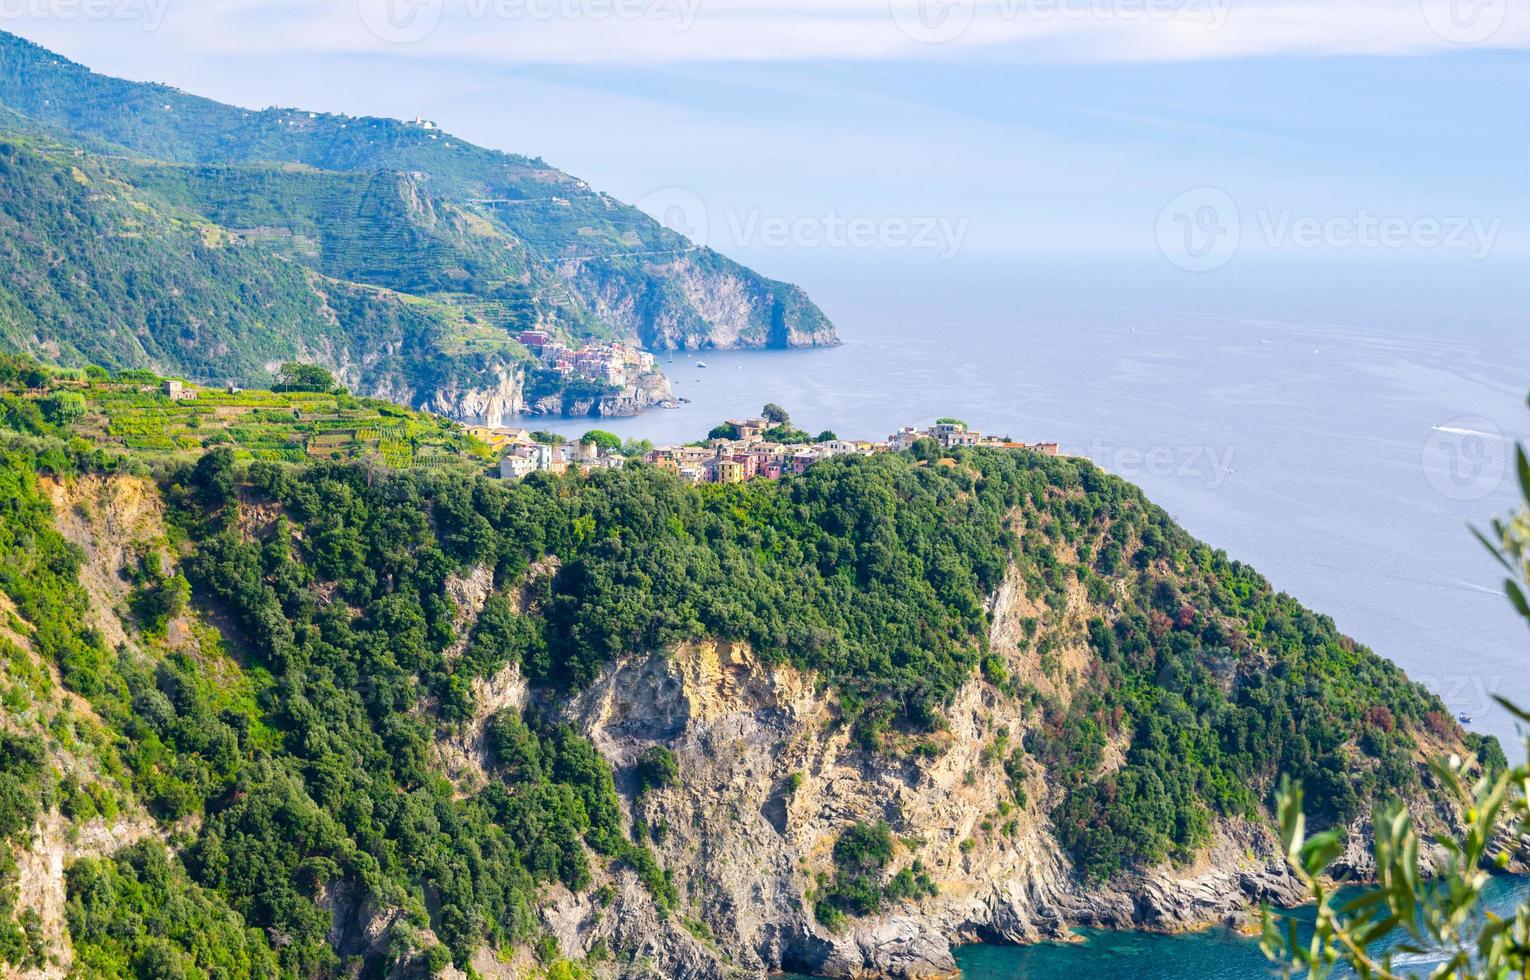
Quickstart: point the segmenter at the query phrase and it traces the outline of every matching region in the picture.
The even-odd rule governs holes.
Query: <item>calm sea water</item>
[[[1138,933],[1081,930],[1079,943],[1045,943],[1021,947],[978,945],[960,948],[955,955],[964,980],[1066,980],[1129,977],[1133,980],[1260,980],[1278,975],[1252,938],[1221,928],[1193,934],[1169,936]],[[1488,907],[1498,914],[1505,914],[1524,898],[1528,885],[1521,879],[1495,879],[1487,885]],[[1393,965],[1409,975],[1424,976],[1442,958],[1425,953],[1397,953]],[[1399,945],[1397,940],[1374,947],[1375,952]],[[1291,915],[1311,920],[1308,910],[1297,910]]]

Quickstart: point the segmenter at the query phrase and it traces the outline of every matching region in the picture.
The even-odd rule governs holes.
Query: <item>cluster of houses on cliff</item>
[[[617,342],[587,344],[578,348],[571,348],[541,329],[520,332],[518,339],[521,344],[536,354],[542,367],[565,376],[578,376],[620,388],[658,369],[653,354],[629,345]]]
[[[626,457],[592,442],[570,442],[556,445],[536,440],[530,431],[523,428],[474,426],[468,428],[468,433],[486,444],[500,456],[499,472],[502,479],[520,479],[534,472],[564,473],[573,467],[586,473],[599,468],[620,468],[625,465]]]
[[[734,437],[709,439],[706,443],[655,447],[641,457],[650,465],[674,472],[690,483],[741,483],[755,478],[776,479],[789,474],[800,474],[822,459],[851,454],[865,455],[909,449],[920,439],[931,439],[944,448],[984,446],[1035,451],[1058,456],[1058,443],[1024,443],[983,435],[960,422],[944,420],[929,427],[904,427],[883,441],[828,439],[810,442],[778,442],[769,438],[773,423],[761,418],[727,420]],[[600,468],[621,468],[627,460],[623,454],[592,443],[579,442],[555,445],[538,442],[524,429],[474,429],[469,431],[501,452],[500,477],[517,480],[535,471],[561,473],[574,466],[585,472]]]
[[[987,446],[1033,450],[1057,456],[1060,447],[1055,443],[1026,444],[983,435],[960,422],[944,421],[927,428],[904,427],[884,441],[829,439],[811,442],[775,442],[769,438],[771,423],[762,418],[728,420],[727,425],[736,432],[737,438],[713,438],[704,445],[665,446],[655,448],[643,457],[651,465],[672,470],[692,483],[739,483],[755,478],[776,479],[789,474],[801,474],[820,460],[847,454],[868,455],[911,448],[918,439],[931,438],[944,448],[963,446]]]

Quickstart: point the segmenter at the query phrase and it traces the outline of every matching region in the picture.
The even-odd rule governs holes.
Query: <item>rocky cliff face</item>
[[[563,270],[600,319],[613,325],[650,350],[812,347],[837,345],[840,341],[831,322],[798,286],[769,280],[702,249],[646,265],[640,278],[629,270],[596,263],[578,263]]]
[[[618,768],[629,767],[645,747],[661,743],[675,750],[681,767],[678,785],[637,798],[633,816],[666,829],[656,847],[691,905],[684,917],[705,924],[711,943],[659,920],[641,889],[623,888],[617,913],[600,919],[564,904],[549,905],[543,917],[567,950],[586,951],[600,938],[613,945],[634,921],[653,927],[645,942],[655,961],[678,965],[676,976],[717,977],[792,969],[833,977],[938,977],[955,972],[952,945],[981,939],[1022,942],[1061,937],[1074,925],[1181,929],[1236,917],[1261,901],[1291,904],[1301,900],[1267,829],[1239,822],[1222,826],[1210,851],[1193,868],[1162,868],[1110,887],[1082,887],[1053,837],[1046,813],[1056,799],[1039,778],[1031,780],[1030,804],[999,818],[1012,793],[1001,767],[983,758],[999,727],[1022,731],[1026,722],[975,679],[956,700],[944,752],[930,762],[870,755],[852,746],[847,731],[835,729],[837,712],[811,678],[789,667],[763,665],[745,645],[715,642],[681,647],[671,655],[634,659],[611,670],[570,708],[585,732]],[[840,831],[856,821],[888,820],[898,837],[897,868],[920,861],[940,887],[938,895],[853,924],[842,934],[831,933],[816,922],[810,906],[816,873],[831,871],[830,853]]]
[[[537,397],[528,397],[524,366],[519,364],[494,366],[486,384],[456,383],[417,395],[406,394],[403,400],[414,402],[419,408],[465,422],[493,426],[504,425],[514,415],[569,417],[610,417],[635,415],[649,408],[672,404],[674,396],[669,380],[660,372],[647,375],[610,394],[586,395],[563,391]]]
[[[673,390],[667,377],[657,371],[608,394],[590,395],[564,391],[524,401],[520,410],[523,414],[572,418],[587,418],[634,416],[649,408],[675,405]]]
[[[678,885],[682,908],[666,920],[635,881],[620,877],[617,902],[609,911],[561,894],[542,909],[544,923],[571,956],[596,947],[632,948],[671,977],[717,978],[792,970],[830,977],[928,978],[954,976],[953,946],[973,941],[1028,942],[1066,937],[1073,926],[1179,931],[1224,922],[1246,924],[1259,904],[1298,905],[1305,896],[1280,857],[1278,841],[1269,826],[1240,819],[1218,823],[1210,846],[1189,866],[1164,865],[1102,885],[1082,882],[1054,835],[1049,815],[1063,795],[1036,766],[1024,778],[1025,802],[1020,804],[994,745],[1019,738],[1039,719],[975,676],[957,695],[935,753],[868,753],[855,746],[818,678],[787,665],[766,664],[744,644],[712,640],[622,662],[562,710],[615,766],[634,821],[658,830],[653,844]],[[832,868],[832,848],[841,831],[855,822],[888,821],[898,841],[890,872],[920,862],[940,891],[831,933],[814,919],[812,894]],[[1031,600],[1015,576],[992,599],[992,648],[1003,655],[1008,669],[1066,699],[1086,675],[1088,602],[1080,587],[1071,589],[1064,608],[1052,610]],[[644,748],[667,745],[679,760],[679,780],[668,788],[638,794],[631,773]],[[1061,672],[1044,672],[1023,641],[1021,623],[1034,615],[1052,622]],[[1347,859],[1357,877],[1370,871],[1364,817],[1349,828]],[[527,697],[523,688],[500,679],[495,704]],[[1448,812],[1416,812],[1425,825],[1454,819]]]
[[[419,393],[414,400],[420,408],[458,420],[493,426],[502,425],[506,417],[525,411],[524,389],[525,379],[521,365],[499,365],[493,368],[485,384],[454,383],[431,391]]]

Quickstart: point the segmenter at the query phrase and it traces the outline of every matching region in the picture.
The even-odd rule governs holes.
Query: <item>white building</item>
[[[502,458],[500,465],[500,478],[507,480],[519,480],[537,470],[536,461],[531,457],[512,454]]]
[[[888,442],[889,447],[895,451],[902,451],[911,448],[918,439],[926,437],[927,433],[923,430],[905,425],[889,437]]]

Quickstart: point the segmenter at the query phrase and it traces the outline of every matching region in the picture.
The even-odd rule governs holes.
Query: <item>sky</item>
[[[1163,303],[1215,296],[1218,302],[1375,302],[1457,308],[1465,297],[1511,317],[1530,297],[1530,0],[391,0],[0,0],[0,25],[106,73],[161,82],[234,103],[428,119],[476,143],[541,157],[764,272],[809,283],[1024,282],[1028,289],[1137,289]]]

